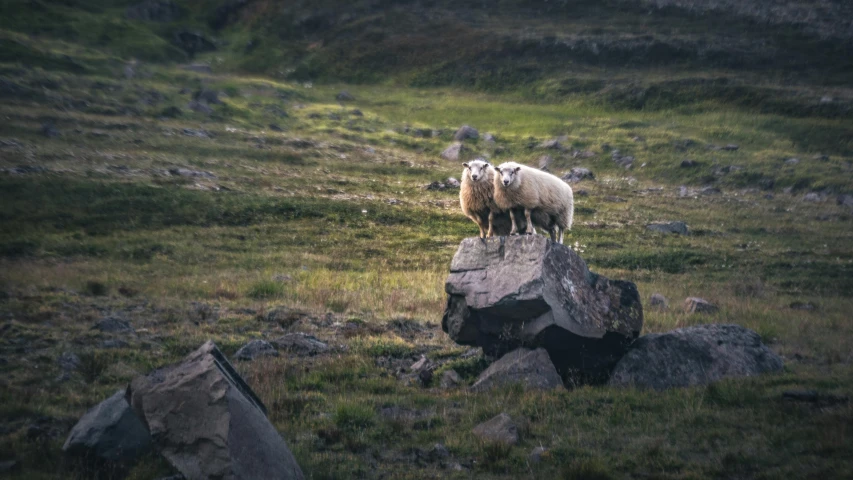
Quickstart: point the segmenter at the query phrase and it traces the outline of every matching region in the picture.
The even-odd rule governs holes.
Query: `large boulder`
[[[472,433],[485,442],[492,443],[502,443],[510,446],[517,444],[519,439],[517,426],[509,415],[504,412],[490,419],[473,427]]]
[[[602,379],[639,334],[643,323],[643,312],[637,287],[631,282],[609,280],[588,270],[584,261],[568,247],[551,241],[543,236],[494,237],[486,239],[470,238],[463,240],[453,259],[445,287],[449,297],[441,326],[458,344],[481,346],[487,355],[498,356],[521,346],[532,348],[544,347],[561,375],[578,374],[589,379]]]
[[[209,341],[181,362],[132,380],[128,392],[133,409],[146,425],[157,448],[168,461],[188,479],[210,478],[233,479],[277,478],[284,479],[303,479],[303,474],[283,439],[266,417],[266,408],[239,375],[213,342]]]
[[[150,451],[152,446],[151,439],[147,429],[132,410],[125,397],[125,390],[121,389],[112,396],[87,411],[72,429],[63,447],[65,453],[90,459],[97,459],[112,463],[130,464],[142,455]]]
[[[661,390],[673,387],[683,387],[708,384],[727,377],[751,376],[783,369],[782,359],[762,343],[759,334],[738,325],[709,324],[683,328],[661,334],[649,334],[638,339],[615,367],[609,383],[616,386],[631,386]]]
[[[519,348],[505,355],[488,367],[478,378],[470,389],[474,391],[483,391],[498,387],[503,387],[514,384],[520,384],[524,390],[547,390],[563,387],[562,380],[545,350],[541,348],[534,350]]]

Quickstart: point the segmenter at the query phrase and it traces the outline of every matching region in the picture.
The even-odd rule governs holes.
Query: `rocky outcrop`
[[[483,441],[493,443],[502,443],[508,445],[513,445],[517,444],[519,439],[517,426],[509,415],[505,413],[501,413],[493,418],[474,427],[472,433]]]
[[[547,390],[563,387],[562,380],[545,350],[541,348],[534,350],[519,348],[505,355],[488,367],[478,378],[470,389],[474,391],[483,391],[498,387],[503,387],[515,384],[521,385],[524,390]]]
[[[169,366],[133,380],[128,391],[132,408],[147,427],[157,448],[166,459],[187,478],[255,479],[266,478],[303,479],[303,474],[284,441],[266,417],[266,408],[214,344],[209,341],[178,364]]]
[[[151,439],[146,428],[132,410],[125,397],[125,390],[121,389],[110,397],[86,412],[72,429],[63,447],[66,453],[92,460],[96,459],[111,463],[130,464],[144,454],[150,451],[152,446]]]
[[[468,125],[463,125],[456,131],[453,138],[457,141],[463,141],[467,139],[473,139],[475,140],[479,138],[479,133],[477,129],[472,127]]]
[[[683,235],[688,235],[689,231],[686,223],[682,221],[675,221],[671,222],[667,222],[653,223],[646,226],[647,230],[663,233],[673,233]]]
[[[643,323],[643,312],[636,286],[631,282],[609,280],[589,271],[584,261],[568,247],[552,242],[543,235],[496,237],[487,239],[471,238],[463,240],[452,261],[450,274],[444,286],[449,297],[441,327],[459,344],[483,347],[485,354],[498,356],[522,346],[545,349],[560,374],[579,373],[590,379],[602,379],[639,334]]]
[[[612,386],[631,386],[661,390],[673,387],[684,387],[707,384],[729,377],[751,376],[783,369],[782,359],[762,343],[759,334],[740,326],[711,324],[678,329],[667,333],[646,335],[637,340],[616,366],[609,381]]]
[[[458,161],[461,155],[465,150],[461,142],[457,142],[452,144],[443,151],[440,155],[443,159],[450,161]]]

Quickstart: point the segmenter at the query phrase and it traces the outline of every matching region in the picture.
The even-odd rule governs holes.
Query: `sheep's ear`
[[[515,173],[519,172],[521,168],[520,167],[516,167],[514,170]]]
[[[468,163],[463,163],[462,165],[466,168],[470,168]]]
[[[485,164],[485,168],[487,168],[492,167],[487,161]]]

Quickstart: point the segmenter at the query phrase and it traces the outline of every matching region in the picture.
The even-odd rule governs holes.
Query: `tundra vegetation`
[[[811,390],[840,397],[853,395],[853,120],[851,8],[847,1],[804,2],[584,1],[579,2],[515,0],[465,6],[450,1],[390,2],[179,2],[166,22],[128,19],[127,0],[8,1],[0,3],[0,401],[0,459],[10,479],[69,478],[77,466],[62,455],[61,446],[75,419],[138,375],[177,360],[211,338],[229,355],[251,340],[305,331],[329,343],[333,351],[306,358],[288,354],[234,363],[269,409],[269,415],[309,478],[847,478],[853,469],[853,405],[784,400],[784,390]],[[644,301],[657,292],[669,299],[668,309],[645,307],[645,333],[704,323],[734,323],[753,329],[787,363],[782,374],[658,392],[590,386],[545,393],[512,388],[486,393],[438,387],[441,370],[453,368],[468,386],[487,363],[451,342],[439,327],[448,265],[460,240],[479,231],[459,210],[458,190],[424,190],[423,185],[459,176],[459,165],[438,158],[463,123],[496,137],[464,140],[463,161],[486,153],[494,164],[512,160],[534,166],[544,153],[554,157],[548,168],[559,176],[573,167],[589,168],[596,178],[575,184],[575,220],[566,240],[597,272],[636,283]],[[481,442],[470,430],[503,411],[519,423],[519,443],[512,447]],[[442,366],[427,387],[395,376],[422,355]],[[128,479],[158,478],[173,473],[166,462],[152,455],[130,469]],[[718,305],[716,312],[687,314],[679,304],[695,295]],[[685,221],[689,235],[652,232],[646,224]],[[539,446],[548,449],[534,461],[527,454]],[[563,148],[542,148],[552,138]]]

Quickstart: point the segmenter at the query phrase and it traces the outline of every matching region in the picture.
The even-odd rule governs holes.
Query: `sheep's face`
[[[514,182],[517,177],[521,167],[505,167],[499,170],[501,177],[502,184],[506,187],[510,186]]]
[[[491,168],[490,164],[479,160],[476,160],[471,162],[462,164],[469,172],[471,178],[474,182],[485,180],[487,177],[488,169]]]

